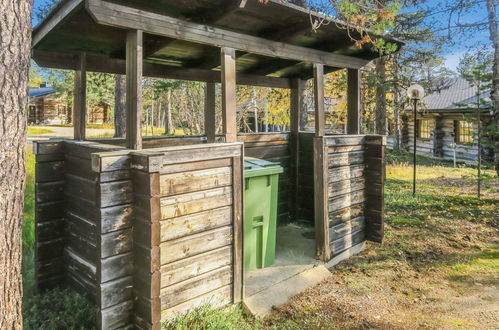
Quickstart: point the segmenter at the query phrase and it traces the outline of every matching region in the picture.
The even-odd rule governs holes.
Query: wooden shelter
[[[323,25],[317,32],[311,31],[309,11],[275,0],[265,5],[256,0],[167,0],[149,1],[127,0],[65,0],[33,31],[33,58],[40,66],[75,70],[74,140],[56,140],[35,142],[36,166],[36,278],[40,290],[66,283],[89,295],[98,309],[98,327],[108,329],[129,326],[155,329],[174,312],[182,312],[203,302],[221,306],[242,301],[244,285],[242,254],[243,191],[243,155],[280,162],[285,169],[280,181],[279,212],[281,220],[304,218],[314,223],[317,257],[325,263],[366,240],[381,241],[383,234],[384,137],[359,135],[359,108],[360,68],[379,55],[371,49],[355,47],[340,22]],[[202,81],[206,82],[205,117],[205,136],[143,138],[141,134],[142,76]],[[87,70],[126,74],[127,139],[86,140],[84,126]],[[286,88],[291,89],[291,129],[284,133],[238,134],[236,126],[236,84]],[[348,135],[325,135],[323,74],[342,68],[348,69]],[[304,80],[313,78],[315,89],[315,133],[300,132],[299,121]],[[215,128],[215,83],[221,83],[223,125],[219,135]]]

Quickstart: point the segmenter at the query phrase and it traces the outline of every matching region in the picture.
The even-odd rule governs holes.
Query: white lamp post
[[[407,94],[410,99],[413,100],[413,117],[414,123],[413,146],[413,196],[415,196],[416,190],[416,140],[417,136],[416,131],[417,127],[417,122],[416,118],[417,114],[417,102],[423,98],[425,94],[423,87],[417,84],[412,84],[407,90]]]

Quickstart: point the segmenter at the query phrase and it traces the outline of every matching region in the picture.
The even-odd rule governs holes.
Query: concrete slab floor
[[[315,233],[313,227],[304,223],[295,223],[277,226],[276,241],[276,256],[274,265],[266,268],[253,270],[245,274],[245,281],[244,285],[245,293],[245,297],[250,297],[266,290],[298,274],[302,273],[319,264],[319,262],[315,257]]]

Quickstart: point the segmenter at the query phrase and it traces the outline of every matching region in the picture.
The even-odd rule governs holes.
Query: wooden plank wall
[[[69,283],[75,288],[92,296],[98,308],[97,321],[100,329],[114,329],[131,324],[133,312],[133,273],[132,198],[132,184],[130,176],[128,151],[117,148],[115,152],[108,152],[114,147],[87,142],[68,141],[65,145],[66,152],[65,156],[66,162],[65,187],[67,228],[65,233],[67,245],[65,252]],[[107,155],[103,156],[95,151]]]
[[[376,241],[381,241],[383,228],[383,209],[384,151],[386,140],[380,136],[326,136],[325,140],[327,151],[328,175],[329,241],[332,257],[362,242],[367,238]]]
[[[313,222],[314,220],[314,182],[313,143],[314,133],[310,133],[300,132],[298,135],[299,150],[298,155],[298,171],[299,175],[297,179],[297,198],[296,200],[298,205],[297,210],[297,219],[306,220]]]
[[[244,142],[244,155],[248,157],[252,157],[264,159],[268,161],[279,163],[283,167],[284,171],[279,177],[278,219],[278,223],[285,223],[289,222],[289,217],[290,203],[291,199],[289,185],[291,180],[290,164],[291,160],[290,145],[290,133],[252,133],[248,134],[238,134],[238,142]]]
[[[140,308],[137,312],[136,326],[140,328],[159,328],[160,322],[176,314],[208,302],[215,306],[222,306],[241,300],[242,258],[242,156],[242,143],[200,145],[178,148],[148,154],[134,153],[133,159],[134,177],[136,214],[134,218],[135,232],[136,275],[138,279],[135,283]],[[149,232],[139,228],[151,228]]]
[[[64,246],[64,170],[65,166],[64,155],[64,145],[62,141],[39,141],[33,143],[33,151],[36,157],[35,194],[35,276],[38,289],[42,291],[56,287],[63,281],[65,276],[63,252]]]

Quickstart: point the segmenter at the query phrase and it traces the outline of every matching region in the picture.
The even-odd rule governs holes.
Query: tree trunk
[[[395,54],[393,60],[394,70],[394,74],[393,81],[394,79],[393,90],[394,100],[393,104],[394,110],[394,143],[393,147],[396,151],[400,149],[400,115],[399,111],[400,101],[400,97],[399,82],[400,84],[399,70],[397,62],[398,58],[398,54]]]
[[[386,66],[385,68],[386,61],[385,57],[381,57],[376,60],[376,72],[377,76],[376,93],[375,118],[375,134],[386,135],[386,93],[385,89],[386,71]]]
[[[22,283],[21,276],[22,240],[22,223],[25,180],[26,176],[25,169],[26,133],[28,98],[28,82],[30,59],[31,33],[31,17],[32,1],[26,0],[1,0],[0,5],[0,38],[1,42],[0,53],[0,98],[0,163],[0,329],[22,329]]]
[[[173,133],[173,128],[171,112],[171,90],[168,90],[167,93],[165,105],[165,134],[169,135]]]
[[[492,80],[492,88],[491,97],[493,109],[493,119],[491,125],[495,125],[494,126],[497,131],[497,129],[499,122],[499,36],[497,23],[496,19],[496,15],[495,0],[487,0],[487,6],[488,16],[490,35],[490,39],[492,42],[494,50],[493,75]],[[496,131],[495,141],[495,166],[497,174],[499,175],[499,138]]]
[[[123,138],[126,134],[126,98],[125,83],[126,79],[125,75],[121,75],[117,74],[115,77],[115,106],[114,117],[115,133],[114,137],[118,137]]]

